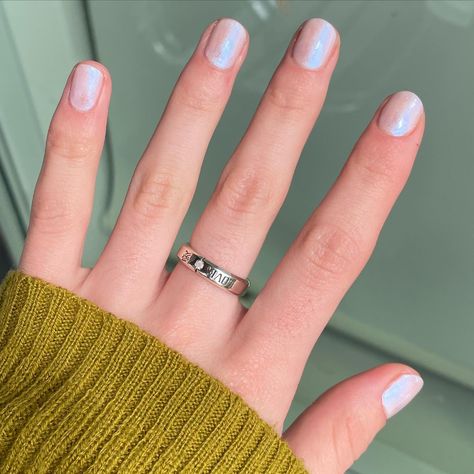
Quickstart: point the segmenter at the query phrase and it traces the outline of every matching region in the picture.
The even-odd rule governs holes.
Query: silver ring
[[[177,256],[180,262],[193,271],[213,284],[230,292],[238,296],[242,296],[250,286],[250,282],[249,279],[243,279],[229,272],[214,264],[207,259],[197,254],[191,247],[189,243],[181,245],[177,253]]]

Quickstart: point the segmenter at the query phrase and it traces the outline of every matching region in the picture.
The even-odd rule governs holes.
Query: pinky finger
[[[47,135],[44,159],[34,194],[27,237],[19,266],[22,271],[69,288],[73,286],[81,264],[83,247],[92,208],[97,169],[104,142],[109,102],[111,93],[111,81],[107,69],[102,65],[94,61],[85,61],[76,65],[68,78],[61,98],[53,116]]]
[[[352,377],[339,383],[325,393],[300,415],[283,435],[297,457],[302,458],[309,473],[329,474],[344,473],[367,448],[377,433],[385,424],[387,419],[394,415],[408,404],[422,388],[423,380],[412,368],[398,364],[385,364]]]

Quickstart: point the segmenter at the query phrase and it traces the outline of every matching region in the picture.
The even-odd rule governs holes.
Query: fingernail
[[[83,111],[87,111],[93,108],[96,103],[99,96],[103,80],[103,76],[100,70],[88,64],[79,64],[75,69],[69,94],[69,99],[71,104],[76,110]]]
[[[423,112],[423,104],[417,95],[409,91],[402,91],[393,94],[383,108],[379,116],[378,123],[379,127],[390,135],[398,137],[409,134],[416,126]]]
[[[302,67],[315,70],[320,68],[325,65],[335,45],[337,35],[336,31],[332,25],[326,21],[318,18],[313,18],[305,22],[293,47],[292,55],[296,62]]]
[[[385,390],[382,396],[382,402],[387,418],[390,418],[401,410],[416,396],[423,386],[423,381],[420,376],[412,374],[406,374],[401,376]]]
[[[219,20],[213,29],[207,41],[205,52],[206,56],[212,64],[221,69],[226,69],[232,67],[235,63],[241,52],[246,40],[246,30],[240,23],[232,19],[225,18]]]

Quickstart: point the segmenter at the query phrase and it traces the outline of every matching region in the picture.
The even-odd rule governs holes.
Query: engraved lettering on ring
[[[213,269],[208,273],[208,277],[212,280],[221,285],[225,287],[231,287],[234,283],[236,280],[233,278],[225,274],[217,269]]]
[[[202,256],[198,255],[187,243],[181,246],[177,254],[179,260],[196,273],[212,282],[214,284],[229,291],[234,294],[240,296],[249,288],[251,282],[247,279],[241,278],[233,274],[222,269]]]

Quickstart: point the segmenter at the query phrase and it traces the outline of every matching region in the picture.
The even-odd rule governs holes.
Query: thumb
[[[406,406],[422,388],[423,381],[417,372],[406,366],[399,364],[386,364],[351,377],[341,382],[327,391],[300,415],[288,429],[283,436],[295,454],[304,461],[306,467],[310,473],[333,474],[345,472],[366,449],[377,433],[385,425],[386,420]]]

